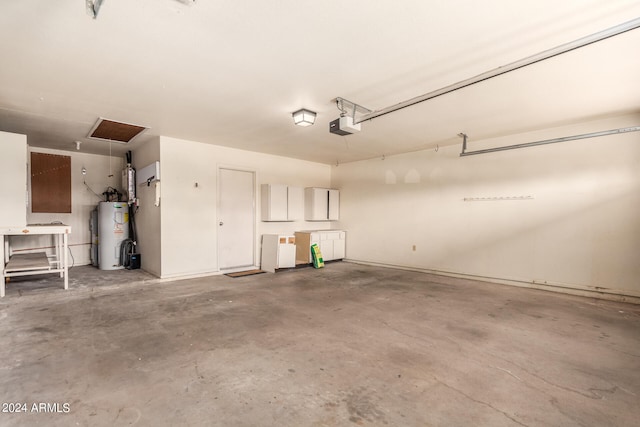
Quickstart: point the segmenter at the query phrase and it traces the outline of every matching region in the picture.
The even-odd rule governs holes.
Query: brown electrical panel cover
[[[71,156],[66,156],[31,152],[31,192],[32,212],[37,213],[71,213]]]

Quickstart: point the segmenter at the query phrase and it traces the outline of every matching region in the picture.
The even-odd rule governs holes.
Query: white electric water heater
[[[120,254],[122,242],[129,238],[129,221],[128,204],[125,202],[100,202],[98,206],[98,257],[100,270],[113,270],[125,268],[121,265],[120,258]]]

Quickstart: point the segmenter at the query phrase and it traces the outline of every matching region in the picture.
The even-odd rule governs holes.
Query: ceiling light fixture
[[[315,112],[305,109],[300,109],[292,114],[295,124],[299,126],[309,126],[314,124],[315,120],[317,114]]]

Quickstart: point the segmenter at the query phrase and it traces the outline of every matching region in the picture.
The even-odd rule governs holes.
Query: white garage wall
[[[0,212],[0,225],[5,226],[22,226],[26,225],[26,203],[27,175],[25,171],[27,163],[27,139],[25,135],[5,132],[0,131],[0,195],[2,195],[2,208]]]
[[[327,165],[178,139],[160,136],[161,190],[161,278],[208,274],[218,271],[216,211],[217,201],[217,168],[222,166],[256,171],[256,263],[259,264],[261,235],[267,233],[291,233],[296,230],[331,228],[331,222],[290,222],[266,223],[260,221],[260,184],[265,183],[287,184],[300,187],[315,186],[327,187],[330,183],[331,168]],[[140,235],[141,240],[147,237]]]
[[[341,190],[341,220],[338,225],[348,231],[347,258],[353,260],[500,279],[523,286],[549,285],[640,297],[640,262],[640,132],[464,157],[459,157],[461,145],[341,165],[333,168],[332,185]],[[640,125],[640,115],[613,118],[480,142],[469,141],[468,151],[635,125]],[[528,200],[465,201],[464,198],[491,198],[531,196]]]
[[[58,221],[69,225],[73,228],[69,238],[69,245],[74,265],[83,265],[90,264],[90,247],[91,239],[89,225],[90,213],[102,199],[92,192],[87,185],[99,195],[110,186],[120,189],[121,175],[124,159],[117,157],[113,157],[84,153],[80,151],[67,151],[28,147],[30,161],[30,152],[36,152],[67,156],[71,156],[71,179],[72,213],[32,213],[30,204],[26,209],[27,215],[27,223],[48,223]],[[47,236],[33,236],[25,237],[12,238],[12,250],[31,248],[38,250],[44,250],[51,245],[51,238]],[[87,170],[87,174],[83,177],[82,170],[83,166]]]
[[[136,186],[136,195],[139,201],[139,205],[135,214],[135,220],[137,236],[137,250],[141,255],[141,268],[150,273],[159,277],[161,273],[161,208],[155,206],[155,183],[150,186]],[[158,136],[141,146],[132,151],[132,166],[138,170],[160,160],[160,141]]]

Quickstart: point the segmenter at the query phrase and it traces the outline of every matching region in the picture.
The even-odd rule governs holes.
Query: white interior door
[[[219,168],[218,238],[219,269],[233,269],[255,265],[255,182],[254,172],[224,168]]]

